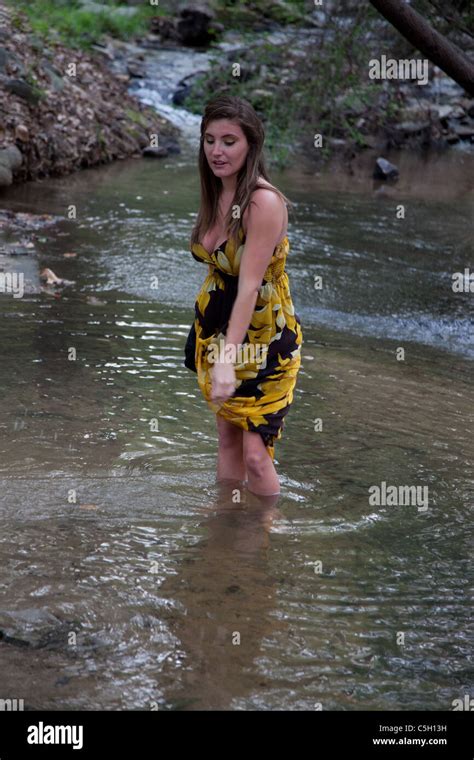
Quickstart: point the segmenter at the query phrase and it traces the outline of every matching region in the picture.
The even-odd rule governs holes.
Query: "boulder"
[[[399,172],[398,168],[387,160],[381,157],[376,160],[376,165],[374,169],[373,176],[376,179],[380,179],[384,180],[397,178],[399,176]]]
[[[167,150],[168,154],[181,154],[181,149],[178,141],[175,137],[163,135],[164,136],[160,136],[160,140],[161,146]]]
[[[29,141],[30,137],[28,127],[23,124],[19,124],[15,126],[15,138],[20,141],[25,143]]]
[[[157,158],[166,157],[168,154],[168,150],[164,147],[161,146],[157,147],[148,146],[142,150],[142,156],[150,158]]]
[[[8,186],[12,184],[13,178],[11,170],[7,166],[0,163],[0,187]]]
[[[402,132],[406,135],[410,135],[418,133],[424,131],[430,127],[430,121],[421,121],[419,122],[403,122],[395,126],[396,130]]]
[[[451,124],[452,128],[459,138],[464,139],[472,138],[474,135],[474,122],[470,124]]]
[[[27,82],[22,79],[8,79],[4,85],[7,90],[13,94],[25,100],[32,105],[36,105],[40,99],[40,93]]]
[[[214,13],[207,6],[199,5],[194,5],[183,8],[180,13],[180,17],[177,24],[177,31],[180,42],[185,45],[194,46],[206,46],[214,39],[214,35],[210,32],[210,25],[214,18]]]
[[[20,167],[23,161],[23,156],[20,150],[14,145],[11,145],[6,148],[0,151],[0,163],[10,168],[11,171],[14,171]]]
[[[450,105],[441,105],[435,104],[430,107],[430,113],[437,116],[441,121],[446,119],[452,115],[453,111],[453,107]]]

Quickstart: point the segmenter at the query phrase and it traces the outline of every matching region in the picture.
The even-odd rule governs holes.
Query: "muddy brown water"
[[[453,293],[452,273],[472,264],[473,156],[455,152],[429,159],[393,157],[403,171],[396,187],[374,183],[363,161],[352,177],[329,171],[313,177],[300,167],[271,178],[297,204],[290,220],[288,267],[292,296],[304,330],[303,360],[293,405],[275,455],[283,491],[277,502],[264,504],[243,489],[240,504],[232,490],[215,484],[216,424],[182,358],[195,296],[207,271],[189,255],[188,240],[198,201],[197,172],[186,156],[173,156],[158,163],[133,160],[8,190],[3,208],[58,216],[57,225],[37,232],[30,262],[76,282],[58,297],[51,292],[0,297],[0,511],[2,528],[0,536],[0,699],[23,699],[27,709],[202,709],[451,710],[452,701],[469,692],[469,531],[473,497],[473,293]],[[416,504],[370,504],[369,487],[382,484],[428,488],[428,509]],[[66,219],[70,203],[77,208],[77,221]],[[398,204],[406,205],[405,220],[395,218]],[[323,289],[314,289],[315,275],[323,277]]]

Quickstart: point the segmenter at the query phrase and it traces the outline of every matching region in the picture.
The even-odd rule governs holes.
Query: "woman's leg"
[[[219,440],[217,463],[217,480],[229,479],[245,481],[247,477],[243,454],[243,430],[229,422],[217,414],[216,418]]]
[[[280,491],[279,479],[271,458],[263,442],[262,436],[258,433],[247,431],[243,431],[243,449],[245,466],[248,473],[248,490],[258,495],[266,496],[273,495],[278,495]]]

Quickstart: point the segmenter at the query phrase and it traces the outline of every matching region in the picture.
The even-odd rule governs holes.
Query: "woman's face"
[[[227,119],[217,119],[209,122],[204,135],[204,151],[210,167],[217,177],[227,177],[237,173],[245,162],[249,147],[246,137],[239,125]]]

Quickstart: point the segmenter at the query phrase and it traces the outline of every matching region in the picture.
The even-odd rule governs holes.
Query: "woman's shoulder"
[[[282,200],[280,191],[267,181],[260,177],[257,186],[250,195],[250,202],[257,202],[271,208],[276,208],[280,205]]]
[[[288,216],[286,205],[277,189],[272,190],[272,185],[264,180],[263,182],[266,186],[258,187],[252,192],[248,206],[244,211],[242,223],[244,233],[246,236],[249,219],[251,214],[261,219],[263,224],[271,226],[275,225],[281,228],[286,228]],[[262,181],[261,177],[258,182]]]
[[[279,192],[277,188],[268,181],[263,178],[264,177],[259,177],[257,181],[257,185],[253,193],[257,193],[261,191],[265,193],[269,190],[273,195],[273,190]]]

